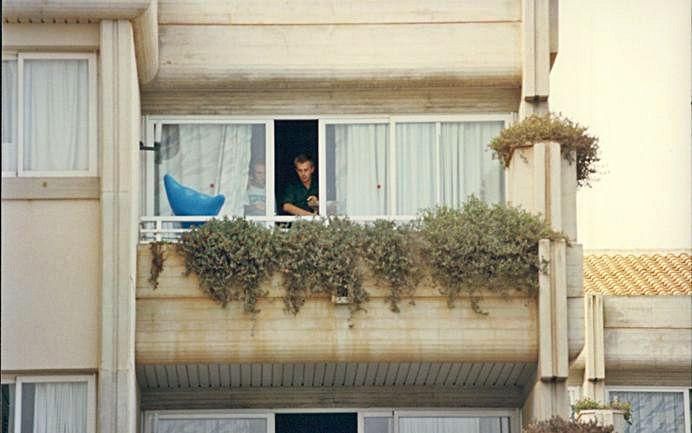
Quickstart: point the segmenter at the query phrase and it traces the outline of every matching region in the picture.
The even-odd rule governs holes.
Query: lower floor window
[[[691,427],[690,413],[689,390],[652,390],[613,389],[609,391],[609,400],[617,400],[630,403],[632,407],[632,414],[631,425],[627,426],[625,433],[689,433]]]
[[[254,418],[210,418],[185,419],[175,418],[158,420],[156,426],[156,433],[176,433],[199,432],[222,432],[255,433],[267,433],[267,423],[266,419]]]
[[[422,414],[414,416],[401,416],[396,419],[389,417],[366,417],[364,424],[364,433],[394,433],[394,424],[398,424],[398,433],[455,433],[459,432],[478,433],[510,433],[510,422],[509,417],[495,416],[487,416],[481,417],[448,415],[444,416],[428,416]]]
[[[288,413],[258,412],[237,413],[230,411],[201,412],[197,411],[171,411],[147,412],[144,417],[145,433],[227,432],[232,433],[286,433],[309,432],[358,433],[507,433],[518,431],[518,419],[510,410],[463,410],[439,412],[422,410],[395,410],[371,412],[342,411],[334,412],[329,410],[304,412],[294,411]]]
[[[8,433],[18,431],[22,433],[38,433],[63,432],[85,433],[94,431],[95,397],[95,388],[93,376],[18,376],[15,383],[2,384],[2,433]]]

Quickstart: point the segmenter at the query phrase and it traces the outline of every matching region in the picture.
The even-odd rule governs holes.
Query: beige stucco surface
[[[2,215],[1,316],[1,355],[3,371],[51,369],[95,369],[98,365],[98,339],[100,268],[99,235],[99,202],[95,200],[2,200]]]
[[[560,2],[560,51],[551,74],[550,107],[589,127],[589,131],[600,138],[601,162],[591,188],[581,188],[578,194],[578,238],[586,250],[688,249],[692,247],[691,117],[690,112],[691,77],[690,0],[666,0],[653,6],[648,0],[619,1],[569,0]]]

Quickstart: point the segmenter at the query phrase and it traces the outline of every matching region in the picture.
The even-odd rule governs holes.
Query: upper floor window
[[[511,115],[467,115],[463,116],[438,116],[324,117],[311,119],[234,118],[181,116],[177,117],[152,116],[147,119],[145,141],[151,151],[142,153],[143,182],[142,213],[147,216],[169,216],[173,214],[166,192],[164,177],[167,173],[180,184],[207,195],[224,194],[225,201],[219,215],[240,216],[267,221],[283,219],[296,208],[284,207],[286,200],[295,200],[297,206],[312,214],[347,216],[355,220],[370,220],[378,218],[406,219],[415,217],[421,210],[440,205],[458,207],[472,194],[492,203],[504,201],[504,170],[486,146],[511,119]],[[310,163],[300,162],[301,167],[311,165],[315,168],[307,178],[301,179],[296,165],[306,154]],[[306,204],[310,195],[317,196],[317,203]]]
[[[96,68],[95,55],[86,53],[33,53],[3,54],[2,76],[2,176],[95,176],[97,172],[96,105]]]

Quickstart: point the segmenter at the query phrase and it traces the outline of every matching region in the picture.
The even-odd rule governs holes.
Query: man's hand
[[[299,216],[313,216],[317,214],[305,210],[290,203],[285,203],[282,205],[282,209],[286,212],[292,215]]]

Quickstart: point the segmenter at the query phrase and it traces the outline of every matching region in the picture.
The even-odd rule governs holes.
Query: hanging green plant
[[[201,287],[211,298],[225,306],[230,301],[241,300],[247,312],[256,313],[257,298],[264,295],[260,285],[278,267],[285,291],[284,302],[287,310],[296,315],[310,296],[320,294],[348,299],[353,311],[361,310],[370,297],[363,286],[365,268],[390,290],[385,299],[392,311],[397,312],[402,299],[413,294],[422,277],[429,274],[451,307],[462,292],[469,295],[474,312],[485,314],[479,306],[480,292],[487,291],[503,294],[513,288],[534,297],[538,287],[538,273],[545,268],[538,258],[538,243],[540,239],[567,239],[564,235],[552,231],[539,216],[506,205],[490,205],[472,196],[461,209],[437,208],[424,212],[420,219],[406,225],[397,225],[390,221],[379,220],[368,226],[357,225],[347,219],[333,218],[317,222],[296,220],[288,230],[271,230],[241,218],[213,220],[183,235],[177,248],[184,258],[186,272],[198,275]],[[165,257],[161,244],[151,244],[152,260],[150,281],[156,288]]]
[[[243,301],[245,312],[256,313],[257,298],[265,293],[260,288],[261,282],[269,276],[275,264],[275,254],[272,231],[245,219],[237,218],[230,220],[226,218],[220,220],[211,220],[202,226],[184,234],[178,246],[178,250],[184,257],[186,273],[194,272],[199,278],[202,289],[212,298],[224,306],[233,299]]]
[[[414,229],[412,225],[403,225],[397,226],[393,221],[379,220],[372,225],[364,227],[364,257],[373,274],[379,281],[383,282],[388,286],[389,292],[385,299],[393,312],[399,312],[399,303],[405,295],[413,299],[413,294],[421,278],[420,257],[420,246],[419,235]]]
[[[538,274],[541,267],[538,258],[538,243],[541,238],[564,239],[563,235],[550,230],[541,218],[518,208],[498,204],[490,205],[472,195],[461,209],[439,208],[424,212],[421,223],[421,230],[425,243],[423,256],[427,261],[432,276],[451,307],[462,292],[470,295],[472,308],[478,313],[485,314],[480,308],[478,294],[482,289],[504,295],[510,287],[535,297],[538,287]]]
[[[362,286],[361,258],[362,228],[346,219],[332,218],[325,222],[296,221],[287,232],[277,232],[277,252],[286,293],[284,299],[286,309],[296,315],[308,298],[315,294],[325,294],[337,297],[347,297],[355,310],[361,309],[362,304],[368,300],[369,296]]]
[[[159,286],[159,277],[163,269],[164,264],[167,257],[164,251],[165,247],[168,243],[163,241],[156,241],[150,243],[151,264],[150,269],[150,274],[148,281],[155,291]]]
[[[505,129],[490,142],[489,146],[500,160],[508,167],[515,149],[532,145],[538,142],[547,141],[554,141],[560,143],[562,157],[573,163],[572,150],[576,155],[576,162],[577,182],[580,186],[589,184],[590,176],[596,172],[595,165],[599,160],[598,151],[598,138],[586,133],[587,128],[582,126],[559,114],[551,113],[544,115],[531,115]]]

